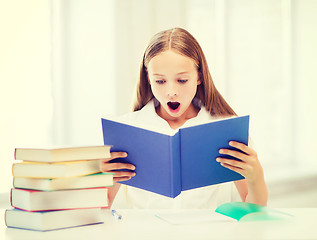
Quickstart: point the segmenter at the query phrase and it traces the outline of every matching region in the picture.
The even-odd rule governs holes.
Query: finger
[[[135,176],[136,175],[135,172],[123,171],[112,171],[113,174],[114,172],[114,178],[119,177],[130,177],[130,178]]]
[[[118,182],[130,180],[132,178],[130,177],[114,177],[113,180],[114,182]]]
[[[114,182],[121,181],[125,181],[129,180],[136,175],[134,172],[114,172],[115,174],[113,178]]]
[[[135,170],[135,166],[131,164],[127,163],[110,163],[106,164],[111,168],[112,168],[112,170],[126,169],[129,170]]]
[[[102,162],[100,167],[101,171],[106,172],[115,170],[124,169],[131,170],[135,170],[135,166],[131,164],[127,163],[116,163]]]
[[[241,162],[241,161],[229,159],[223,158],[218,157],[217,159],[216,157],[216,161],[221,163],[223,164],[230,165],[230,166],[242,169],[246,168],[245,167],[245,163]]]
[[[128,154],[125,152],[111,152],[111,159],[119,158],[123,158],[127,157]]]
[[[249,156],[245,154],[238,151],[227,149],[220,149],[219,152],[220,153],[222,154],[231,156],[239,159],[243,161],[247,161],[248,157]]]
[[[125,152],[111,152],[111,157],[106,159],[102,159],[101,163],[107,163],[112,160],[118,158],[125,158],[127,157],[127,153]]]
[[[244,170],[240,168],[234,166],[224,163],[220,163],[223,167],[227,167],[226,168],[236,172],[245,177],[244,174]]]
[[[256,152],[253,149],[246,145],[242,143],[234,141],[230,141],[229,144],[229,145],[238,149],[244,152],[249,155],[253,154]]]

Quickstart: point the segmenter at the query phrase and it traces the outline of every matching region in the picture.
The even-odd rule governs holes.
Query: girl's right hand
[[[135,166],[131,164],[127,163],[111,163],[110,161],[117,158],[123,158],[127,157],[127,153],[123,152],[112,152],[111,154],[111,158],[106,159],[101,161],[100,168],[102,172],[105,172],[114,173],[114,174],[113,178],[114,182],[122,181],[126,181],[130,179],[135,176],[135,172],[127,171],[117,171],[120,170],[124,170],[122,169],[129,170],[135,170]]]

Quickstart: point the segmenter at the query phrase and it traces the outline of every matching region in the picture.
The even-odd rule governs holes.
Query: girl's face
[[[160,103],[160,107],[159,111],[161,116],[166,120],[176,120],[183,117],[187,118],[192,115],[195,108],[193,107],[192,102],[197,90],[197,86],[201,83],[194,61],[190,58],[182,55],[172,50],[167,50],[152,58],[149,63],[147,68],[149,80],[153,94]]]

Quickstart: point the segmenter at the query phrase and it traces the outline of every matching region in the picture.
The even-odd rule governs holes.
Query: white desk
[[[141,240],[144,239],[148,240],[157,239],[163,240],[172,239],[192,240],[209,239],[285,239],[317,239],[317,208],[286,208],[280,210],[288,213],[294,216],[291,220],[271,221],[243,222],[207,222],[188,225],[171,225],[154,216],[159,211],[145,210],[117,210],[122,214],[123,219],[119,221],[113,218],[108,210],[105,213],[105,223],[101,224],[74,228],[47,232],[39,232],[9,228],[6,228],[4,221],[4,209],[0,209],[1,218],[0,219],[0,240],[20,240],[56,239],[60,240],[67,239],[81,239],[90,240],[107,239],[111,240],[120,239],[128,240],[135,239]]]

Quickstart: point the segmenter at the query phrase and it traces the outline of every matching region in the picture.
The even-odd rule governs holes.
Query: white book
[[[47,179],[33,178],[29,178],[17,177],[13,179],[13,186],[16,188],[28,189],[46,191],[66,190],[70,189],[93,188],[113,186],[113,173],[98,173],[94,174],[80,177],[66,178]]]
[[[12,169],[12,173],[14,177],[38,178],[47,178],[45,179],[54,178],[68,178],[81,176],[88,175],[96,173],[101,172],[100,167],[100,160],[95,160],[91,161],[81,161],[69,162],[51,163],[29,162],[25,162],[17,163],[13,164]]]
[[[15,159],[17,160],[43,162],[60,162],[67,161],[88,160],[92,160],[110,158],[110,150],[111,146],[85,146],[81,147],[76,147],[54,148],[15,148]]]
[[[98,188],[80,189],[70,190],[50,191],[48,192],[44,191],[40,191],[21,189],[11,189],[11,203],[12,207],[27,211],[38,211],[61,210],[71,209],[88,208],[99,208],[108,206],[108,190],[105,186],[104,188]]]
[[[5,223],[7,227],[19,228],[31,230],[44,231],[54,230],[66,228],[75,227],[99,223],[103,223],[102,213],[100,208],[94,208],[92,209],[83,209],[67,210],[55,211],[33,212],[29,212],[16,209],[7,209],[5,213]]]

